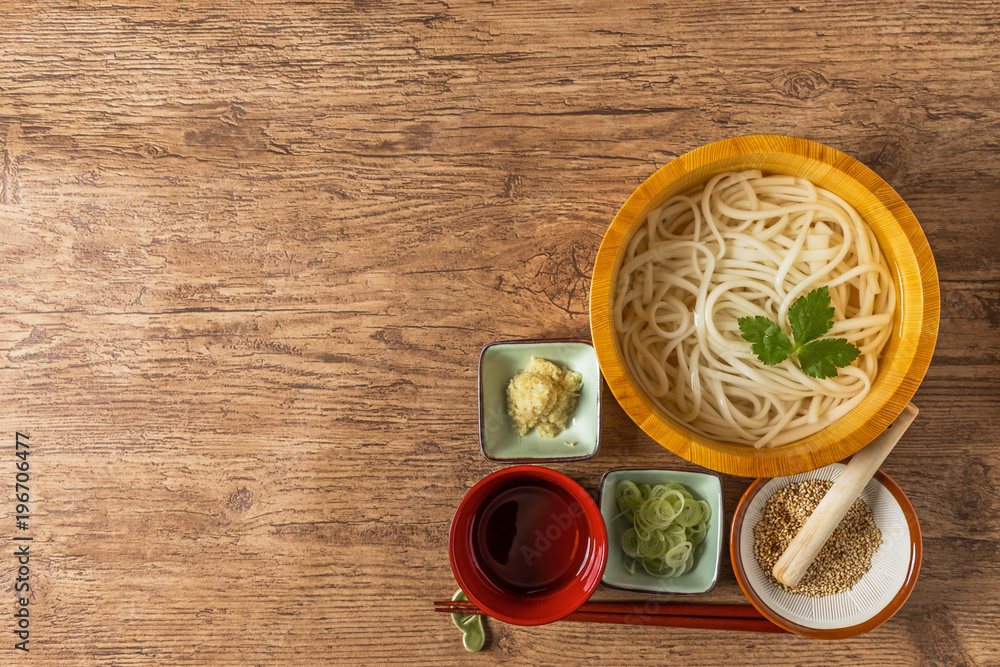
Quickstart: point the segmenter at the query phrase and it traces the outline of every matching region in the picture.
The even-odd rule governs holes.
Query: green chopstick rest
[[[466,614],[452,613],[451,617],[454,624],[463,634],[463,645],[468,652],[477,652],[484,646],[485,638],[482,622],[482,616],[473,614]],[[468,601],[469,599],[461,589],[455,593],[451,599],[454,601]]]

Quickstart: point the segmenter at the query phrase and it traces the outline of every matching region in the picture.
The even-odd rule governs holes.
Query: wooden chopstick
[[[642,604],[609,602],[605,603],[584,603],[580,610],[565,617],[565,621],[615,624],[757,632],[782,633],[786,631],[765,618],[753,607],[745,605],[669,604],[647,603]],[[470,602],[460,601],[438,601],[436,611],[448,613],[460,613],[476,615],[488,615]]]
[[[649,615],[640,615],[597,612],[575,612],[562,619],[567,621],[629,625],[640,625],[666,627],[754,632],[783,633],[788,632],[766,619],[701,616]]]

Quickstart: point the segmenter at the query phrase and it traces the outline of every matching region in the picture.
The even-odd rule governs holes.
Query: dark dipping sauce
[[[584,510],[570,494],[558,486],[544,481],[533,480],[516,482],[503,488],[482,504],[473,521],[472,531],[473,555],[477,565],[487,578],[498,588],[508,593],[523,595],[542,593],[550,589],[556,589],[573,578],[582,570],[591,546]]]

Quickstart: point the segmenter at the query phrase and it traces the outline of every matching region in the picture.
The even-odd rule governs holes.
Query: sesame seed
[[[794,593],[820,597],[850,590],[871,567],[871,558],[881,544],[881,533],[875,524],[871,509],[860,498],[854,502],[797,586],[789,587],[776,580],[772,572],[775,564],[833,484],[825,480],[810,480],[788,485],[772,495],[764,506],[761,519],[754,528],[754,555],[770,581],[778,588]]]

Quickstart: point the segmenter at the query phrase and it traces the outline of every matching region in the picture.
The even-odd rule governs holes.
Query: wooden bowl
[[[875,173],[856,160],[828,146],[801,138],[773,135],[754,135],[718,141],[684,154],[657,171],[632,193],[612,222],[599,249],[592,278],[590,311],[592,336],[604,378],[625,412],[655,441],[689,461],[720,472],[751,477],[784,476],[814,470],[847,457],[865,446],[891,423],[915,393],[930,362],[938,333],[939,293],[937,272],[929,245],[915,217],[897,193]],[[753,169],[802,177],[838,195],[854,207],[872,229],[890,268],[898,295],[893,334],[882,353],[879,372],[867,397],[849,414],[817,433],[786,445],[762,449],[714,440],[696,433],[655,408],[630,379],[613,329],[612,298],[618,270],[632,229],[644,220],[647,212],[677,194],[706,181],[720,172]]]

